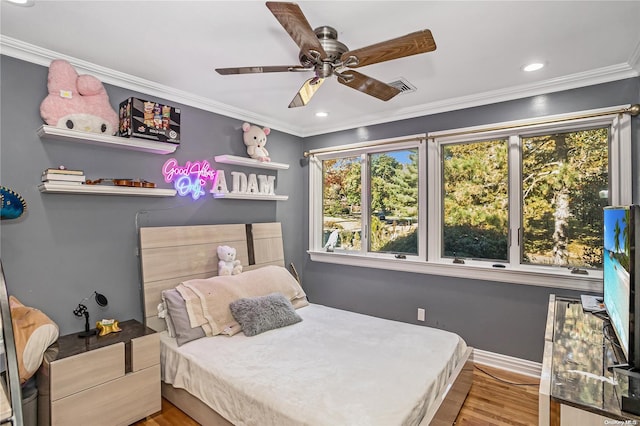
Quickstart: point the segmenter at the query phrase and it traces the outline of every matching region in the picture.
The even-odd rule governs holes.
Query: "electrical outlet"
[[[425,321],[426,313],[424,308],[418,308],[417,313],[417,320],[420,321]]]

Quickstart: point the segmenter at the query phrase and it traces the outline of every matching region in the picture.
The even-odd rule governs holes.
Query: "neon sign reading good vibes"
[[[190,194],[195,201],[205,194],[204,188],[209,181],[216,182],[217,171],[211,168],[210,163],[205,160],[192,162],[188,160],[184,166],[180,166],[175,158],[171,158],[164,163],[162,171],[166,183],[172,182],[179,195],[184,196]]]

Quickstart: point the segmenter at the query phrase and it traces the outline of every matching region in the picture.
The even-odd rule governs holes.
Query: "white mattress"
[[[235,425],[283,426],[288,425],[418,425],[423,418],[431,419],[436,410],[435,398],[443,390],[449,376],[466,350],[466,343],[456,334],[436,329],[377,318],[313,304],[297,310],[303,321],[297,324],[250,337],[244,335],[207,337],[179,346],[164,331],[161,336],[162,377],[165,382],[187,390]]]

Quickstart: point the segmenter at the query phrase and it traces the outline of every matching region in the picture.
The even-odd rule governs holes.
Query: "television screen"
[[[634,347],[634,342],[639,341],[636,337],[635,316],[636,306],[634,282],[632,281],[634,264],[635,247],[634,218],[638,219],[637,206],[621,206],[619,207],[605,207],[604,212],[604,269],[603,273],[604,303],[609,319],[627,363],[632,367],[636,364],[635,357],[639,353]]]

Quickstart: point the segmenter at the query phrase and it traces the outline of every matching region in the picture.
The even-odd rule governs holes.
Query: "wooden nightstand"
[[[161,410],[161,392],[159,336],[155,331],[134,320],[120,322],[121,332],[113,333],[100,337],[79,338],[77,333],[60,337],[57,342],[46,351],[42,365],[38,373],[38,425],[127,425]]]

